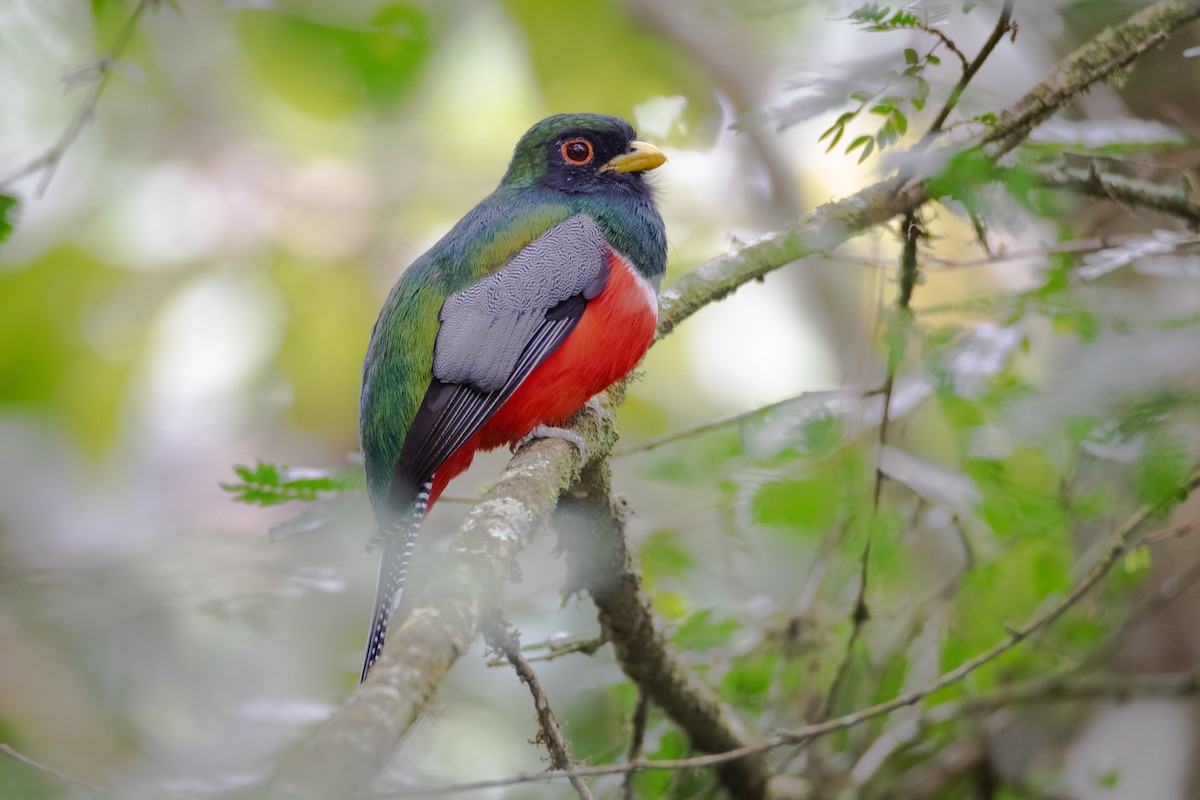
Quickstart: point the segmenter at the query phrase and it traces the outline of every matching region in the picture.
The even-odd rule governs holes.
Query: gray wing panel
[[[467,385],[486,393],[502,389],[513,375],[521,355],[547,317],[547,312],[575,295],[590,300],[603,290],[608,274],[605,239],[595,222],[589,216],[577,215],[562,222],[522,250],[501,270],[447,299],[439,312],[441,324],[435,347],[433,374],[440,382]]]

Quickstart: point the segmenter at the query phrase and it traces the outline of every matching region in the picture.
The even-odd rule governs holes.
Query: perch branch
[[[494,607],[510,574],[515,557],[554,508],[558,498],[580,472],[579,453],[573,445],[561,439],[543,439],[522,449],[456,532],[439,571],[439,579],[423,593],[408,619],[388,640],[381,657],[366,680],[324,724],[286,760],[269,796],[274,800],[290,800],[352,795],[374,776],[392,754],[400,740],[434,695],[452,664],[469,649],[478,634],[484,611]],[[573,427],[584,436],[590,454],[604,456],[616,438],[614,429],[588,412],[578,416]]]

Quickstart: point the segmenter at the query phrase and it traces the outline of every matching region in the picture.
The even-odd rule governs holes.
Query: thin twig
[[[839,389],[804,392],[782,400],[697,425],[693,427],[660,436],[624,447],[614,448],[611,458],[619,458],[656,449],[664,445],[733,425],[790,405],[810,400],[859,399],[869,397],[877,393],[879,389],[865,389],[845,387]]]
[[[961,62],[964,77],[970,68],[970,64],[966,57],[953,41],[941,30],[931,25],[924,23],[920,23],[915,27],[939,39],[943,45],[955,55]]]
[[[999,42],[1010,29],[1014,0],[1006,0],[1002,8],[1000,16],[994,29],[972,62],[964,67],[962,77],[952,90],[946,102],[935,118],[922,141],[926,143],[939,134],[944,124],[970,82],[977,73]]]
[[[552,767],[559,770],[571,771],[576,765],[569,745],[550,707],[548,698],[535,672],[521,653],[517,631],[511,629],[498,612],[494,612],[485,619],[483,630],[486,643],[505,657],[515,670],[520,680],[529,687],[533,699],[538,722],[539,731],[536,741],[545,745],[550,755]],[[595,800],[583,778],[570,775],[569,780],[581,800]]]
[[[1154,592],[1143,599],[1134,610],[1093,649],[1079,664],[1078,669],[1082,669],[1102,663],[1128,639],[1129,634],[1145,621],[1174,600],[1183,592],[1200,581],[1200,556],[1192,561],[1182,569],[1163,580]]]
[[[954,684],[1005,654],[1026,639],[1047,627],[1076,605],[1111,569],[1132,544],[1135,533],[1150,516],[1161,510],[1161,506],[1143,506],[1110,534],[1101,553],[1093,565],[1064,596],[1019,626],[1006,626],[1007,635],[991,647],[931,681],[889,700],[840,717],[790,730],[779,731],[760,742],[724,752],[683,759],[632,762],[582,767],[569,771],[558,771],[409,791],[384,795],[388,797],[428,797],[556,779],[563,779],[572,775],[588,777],[646,770],[671,770],[719,765],[758,754],[779,747],[821,737],[852,727],[912,705]],[[1185,484],[1187,491],[1195,490],[1200,484],[1200,469],[1191,473]]]
[[[631,740],[627,758],[628,762],[635,763],[641,760],[649,705],[649,694],[639,688],[637,702],[633,719]],[[630,769],[625,775],[622,784],[622,793],[624,800],[634,800],[634,788],[633,779],[636,772]]]
[[[109,53],[94,63],[93,68],[96,73],[95,82],[86,99],[57,141],[45,152],[0,181],[0,188],[5,188],[22,178],[41,171],[42,176],[36,189],[36,197],[42,197],[67,151],[81,133],[86,125],[94,116],[98,103],[121,56],[131,42],[141,16],[150,6],[158,4],[162,0],[140,0],[114,41]]]
[[[1140,675],[1081,675],[1075,669],[1044,678],[1039,678],[999,687],[986,695],[941,704],[928,709],[918,716],[906,718],[880,735],[855,767],[855,784],[861,786],[881,770],[893,755],[930,728],[969,717],[984,715],[1023,704],[1052,702],[1059,703],[1109,699],[1118,701],[1136,697],[1186,697],[1200,693],[1200,671],[1194,670],[1180,673]]]
[[[896,342],[889,342],[888,370],[883,388],[883,407],[882,418],[878,431],[878,451],[872,497],[872,511],[860,560],[860,579],[852,614],[852,629],[842,657],[822,707],[821,719],[828,718],[834,711],[839,694],[848,675],[855,647],[870,616],[867,598],[870,559],[873,547],[875,522],[878,518],[882,487],[885,476],[881,466],[883,449],[886,445],[891,412],[891,402],[897,369],[903,356],[902,350],[898,352]],[[901,230],[904,246],[899,267],[899,289],[896,302],[898,336],[906,337],[911,320],[911,299],[918,278],[917,245],[922,234],[915,209],[905,215]]]
[[[1103,176],[1094,170],[1084,174],[1071,170],[1062,170],[1043,173],[1039,176],[1039,183],[1046,188],[1109,199],[1119,204],[1143,208],[1182,219],[1195,231],[1200,227],[1200,204],[1194,202],[1178,188],[1168,188],[1149,182],[1133,180],[1113,175]]]
[[[523,653],[545,648],[549,652],[525,658],[530,663],[551,661],[566,655],[580,653],[590,656],[595,654],[599,649],[608,643],[606,636],[602,634],[596,637],[556,643],[548,641],[522,647]],[[498,667],[510,663],[505,659],[491,659],[486,662],[488,667]]]
[[[1198,511],[1180,522],[1147,534],[1139,541],[1141,546],[1156,544],[1186,535],[1200,528],[1200,511]]]
[[[110,792],[96,785],[54,768],[48,766],[19,752],[6,743],[0,743],[0,753],[4,754],[17,761],[38,771],[51,776],[63,782],[82,788],[100,796],[107,797],[112,796]]]

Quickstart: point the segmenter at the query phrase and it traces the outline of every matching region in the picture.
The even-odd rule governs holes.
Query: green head
[[[534,125],[518,142],[508,169],[501,183],[501,188],[538,187],[570,194],[627,195],[649,196],[649,189],[642,174],[665,163],[667,157],[654,146],[638,141],[634,129],[624,120],[613,116],[589,113],[571,113],[549,117]]]

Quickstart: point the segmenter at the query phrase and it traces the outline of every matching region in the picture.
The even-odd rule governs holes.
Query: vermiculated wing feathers
[[[409,428],[393,473],[387,505],[400,514],[410,505],[418,488],[430,479],[439,466],[475,434],[524,381],[527,376],[563,343],[582,317],[588,301],[602,292],[608,277],[607,247],[601,230],[589,216],[577,215],[560,223],[524,249],[503,269],[447,299],[438,315],[442,323],[435,345],[433,379]]]
[[[578,294],[588,301],[602,290],[607,277],[605,239],[596,223],[588,216],[576,215],[551,228],[546,234],[519,252],[506,267],[447,299],[438,314],[441,324],[435,348],[433,375],[442,382],[468,384],[487,393],[504,387],[516,371],[516,363],[546,319],[546,312]]]

